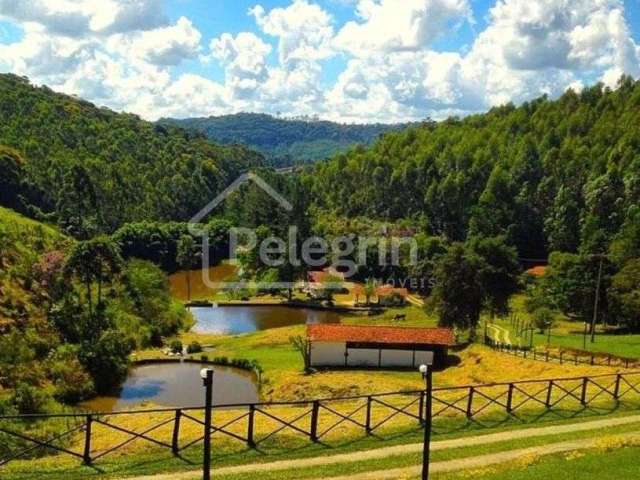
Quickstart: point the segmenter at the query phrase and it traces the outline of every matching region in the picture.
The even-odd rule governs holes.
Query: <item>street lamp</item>
[[[433,365],[433,352],[427,352],[426,364],[420,365],[419,370],[425,382],[426,408],[423,450],[423,457],[422,480],[428,480],[429,476],[429,462],[432,421],[432,393],[433,387],[432,374],[432,370],[429,366]]]
[[[204,447],[203,470],[203,480],[210,480],[211,458],[211,434],[212,412],[212,403],[213,377],[214,371],[209,368],[204,368],[200,371],[200,375],[203,381],[203,385],[206,389],[205,398],[205,409],[204,432]]]

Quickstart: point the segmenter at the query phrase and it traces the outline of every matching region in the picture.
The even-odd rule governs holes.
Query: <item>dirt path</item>
[[[435,462],[430,465],[430,473],[442,473],[479,468],[512,462],[524,457],[531,456],[537,457],[586,449],[597,447],[600,439],[596,438],[578,440],[555,443],[546,445],[477,456],[447,461]],[[421,465],[403,468],[375,471],[336,477],[324,477],[311,480],[393,480],[410,478],[419,476],[421,472]],[[634,432],[615,436],[623,440],[634,441],[640,441],[640,432]]]
[[[290,460],[234,466],[215,469],[212,473],[214,477],[224,475],[304,468],[342,463],[348,463],[389,457],[422,451],[422,443],[414,443],[348,453]],[[483,445],[526,438],[547,436],[578,432],[582,432],[631,424],[640,423],[640,415],[615,418],[572,424],[523,429],[449,440],[436,441],[432,443],[432,451],[442,450]],[[164,474],[132,478],[128,476],[128,480],[190,480],[199,478],[200,471]],[[361,477],[357,475],[345,477],[345,480],[355,480],[373,478],[398,478],[396,477]],[[463,459],[440,463],[450,463],[457,464],[477,457]],[[496,459],[505,454],[495,454]],[[473,468],[464,466],[454,468]],[[482,457],[492,457],[492,455],[486,455]],[[515,458],[520,457],[520,452]]]

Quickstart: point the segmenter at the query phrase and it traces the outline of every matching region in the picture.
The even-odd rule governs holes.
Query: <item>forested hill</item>
[[[344,151],[357,144],[369,145],[384,133],[405,128],[408,124],[372,124],[364,125],[332,123],[328,121],[283,119],[264,114],[246,113],[203,118],[191,118],[182,120],[170,119],[162,119],[159,123],[176,125],[202,132],[211,140],[225,144],[241,143],[263,153],[271,165],[279,167],[323,159]]]
[[[550,250],[596,252],[605,251],[614,239],[621,243],[640,224],[640,83],[624,77],[615,92],[598,85],[577,93],[569,91],[556,101],[540,98],[517,107],[510,105],[493,109],[485,114],[418,126],[385,136],[369,148],[358,148],[317,165],[307,179],[319,206],[341,215],[393,219],[413,217],[435,235],[443,235],[453,240],[463,240],[471,234],[487,236],[507,234],[508,240],[518,246],[521,255],[542,257]]]
[[[163,126],[144,121],[135,115],[118,113],[69,96],[56,93],[46,87],[36,88],[23,78],[12,75],[0,75],[0,204],[26,213],[56,221],[69,232],[77,236],[89,236],[100,231],[112,231],[125,222],[147,220],[185,220],[198,211],[228,184],[249,167],[264,162],[262,156],[241,146],[222,146],[214,144],[201,136],[175,127]]]

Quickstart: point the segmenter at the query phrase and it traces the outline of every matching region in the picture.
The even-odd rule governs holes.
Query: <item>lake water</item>
[[[201,365],[197,363],[167,362],[160,362],[133,367],[122,387],[109,396],[99,397],[83,403],[83,407],[99,412],[107,412],[131,409],[145,402],[149,402],[164,407],[202,406],[204,402],[204,389],[200,375],[200,370],[205,367],[214,369],[213,399],[215,404],[253,403],[259,400],[258,388],[253,374],[240,369],[225,367]]]
[[[273,328],[302,324],[339,323],[340,319],[338,314],[330,311],[288,307],[284,306],[223,306],[221,307],[195,307],[189,308],[197,322],[191,331],[198,333],[238,334]]]

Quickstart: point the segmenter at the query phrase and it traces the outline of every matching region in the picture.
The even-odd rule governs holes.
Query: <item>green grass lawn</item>
[[[472,478],[476,480],[538,480],[542,479],[553,480],[559,479],[568,480],[630,480],[640,478],[640,464],[638,460],[640,456],[640,446],[633,446],[604,451],[600,450],[581,452],[572,454],[556,455],[536,459],[534,463],[524,465],[520,468],[500,468],[494,466],[493,470],[499,469],[501,471],[488,473],[480,471],[465,473],[463,477],[460,472],[442,475],[434,475],[435,480],[458,480],[462,478]]]
[[[551,333],[550,344],[547,333],[540,334],[537,330],[534,334],[533,343],[535,347],[544,348],[548,346],[562,348],[580,350],[585,350],[583,324],[578,322],[571,322],[561,315],[557,315],[556,323]],[[590,337],[587,338],[586,350],[597,354],[611,354],[623,357],[640,358],[640,334],[632,335],[614,335],[597,331],[595,343],[590,343]],[[516,327],[512,326],[509,319],[499,319],[494,323],[509,330],[512,342],[517,345],[524,346],[530,345],[530,332],[525,332],[519,337]],[[517,295],[512,298],[512,307],[514,312],[521,320],[521,324],[526,324],[531,320],[531,316],[524,308],[524,296]]]

